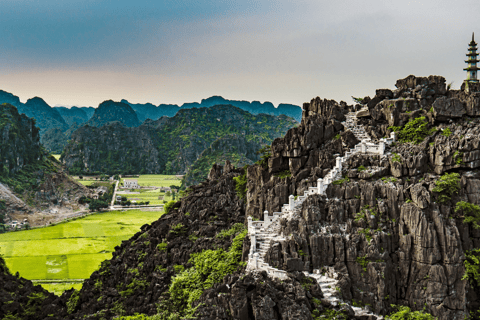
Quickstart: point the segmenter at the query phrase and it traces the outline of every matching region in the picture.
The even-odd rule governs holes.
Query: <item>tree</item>
[[[90,211],[99,211],[103,208],[108,208],[108,203],[104,201],[100,200],[97,200],[95,199],[90,202],[89,207]]]

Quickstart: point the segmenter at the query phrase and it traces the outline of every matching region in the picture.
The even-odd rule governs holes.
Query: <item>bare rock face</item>
[[[466,109],[463,103],[457,98],[452,98],[440,97],[435,100],[432,106],[433,108],[435,119],[439,121],[447,121],[453,118],[460,118],[466,114]]]

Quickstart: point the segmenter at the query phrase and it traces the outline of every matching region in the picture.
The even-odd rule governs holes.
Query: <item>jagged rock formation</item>
[[[232,105],[243,110],[255,115],[263,113],[263,114],[276,115],[274,116],[285,115],[291,117],[298,121],[301,121],[302,110],[299,106],[288,104],[280,104],[276,109],[271,102],[260,103],[259,101],[250,102],[226,99],[220,96],[213,96],[206,99],[202,99],[200,103],[196,102],[190,103],[185,103],[181,106],[169,104],[160,104],[158,107],[150,103],[142,104],[134,104],[125,100],[120,101],[130,105],[136,112],[141,122],[147,119],[157,120],[163,116],[173,117],[176,113],[182,109],[209,107],[217,105]]]
[[[198,158],[189,168],[184,178],[185,184],[188,185],[195,185],[207,178],[207,174],[211,167],[216,163],[223,163],[228,160],[231,161],[233,166],[238,167],[243,167],[246,165],[251,165],[260,158],[257,152],[262,146],[262,145],[255,141],[248,141],[245,136],[236,134],[232,135],[228,135],[217,139],[206,149],[202,152]]]
[[[141,124],[137,117],[135,111],[127,104],[120,102],[116,102],[109,100],[101,103],[98,108],[96,108],[94,113],[92,117],[86,123],[86,125],[96,127],[100,127],[111,122],[119,122],[127,127],[136,127]]]
[[[211,147],[218,152],[216,140],[223,141],[228,140],[232,146],[239,146],[238,151],[232,149],[230,156],[226,150],[227,159],[239,163],[236,159],[243,150],[247,152],[244,156],[252,161],[258,159],[254,152],[261,146],[271,142],[275,138],[283,134],[296,123],[293,119],[283,116],[253,115],[232,106],[216,106],[211,108],[189,109],[182,110],[173,118],[164,117],[155,121],[147,120],[141,126],[134,128],[126,128],[117,123],[97,128],[85,126],[73,133],[70,142],[66,147],[61,159],[72,172],[98,171],[108,173],[154,173],[183,174],[201,155],[203,151]],[[193,175],[191,181],[194,182],[206,176],[211,165],[217,158],[209,157],[206,161],[208,166],[199,165],[200,170]],[[228,143],[222,141],[223,147]]]
[[[35,121],[22,114],[21,116],[14,106],[4,103],[0,108],[0,186],[0,199],[5,201],[6,207],[4,212],[8,214],[21,213],[29,213],[33,208],[43,210],[53,206],[69,207],[73,210],[77,208],[76,200],[89,192],[86,188],[78,184],[66,175],[58,162],[47,154],[40,143],[39,130],[35,125]],[[26,202],[30,203],[27,207]]]
[[[227,162],[224,167],[214,164],[206,182],[188,188],[188,195],[174,205],[169,213],[117,247],[113,257],[88,279],[79,293],[66,292],[58,303],[60,309],[75,296],[79,297],[72,313],[65,318],[112,318],[116,315],[142,313],[176,317],[176,307],[186,302],[172,300],[171,285],[178,275],[189,277],[193,263],[191,254],[218,248],[226,250],[233,245],[233,234],[226,238],[215,236],[241,222],[247,224],[249,215],[265,226],[273,217],[263,212],[281,212],[284,204],[293,202],[294,214],[277,218],[273,230],[260,230],[259,239],[245,237],[240,261],[246,262],[252,246],[264,254],[264,261],[278,270],[284,280],[246,269],[242,265],[198,294],[192,306],[197,308],[192,315],[202,319],[312,319],[341,312],[349,319],[374,319],[392,312],[392,304],[409,306],[412,310],[425,310],[441,320],[463,319],[471,313],[472,318],[478,318],[480,287],[474,271],[479,269],[477,251],[480,247],[480,234],[472,222],[466,223],[465,218],[480,219],[465,206],[456,208],[461,201],[480,206],[478,166],[480,118],[473,117],[480,105],[475,103],[476,93],[447,90],[443,77],[421,78],[410,76],[397,82],[397,90],[379,89],[374,98],[363,97],[363,106],[351,106],[317,98],[305,104],[301,124],[273,142],[268,160],[243,169],[235,169]],[[391,136],[393,131],[397,141],[394,145],[386,143],[382,153],[382,138]],[[351,152],[358,146],[378,153]],[[330,182],[317,193],[319,179]],[[361,316],[356,308],[361,306],[365,313]],[[356,120],[350,116],[358,110]],[[272,238],[270,231],[280,235]]]

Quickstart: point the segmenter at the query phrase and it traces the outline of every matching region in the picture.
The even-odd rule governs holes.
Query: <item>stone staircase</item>
[[[337,157],[335,167],[322,179],[317,179],[317,187],[310,187],[305,191],[303,195],[296,197],[289,195],[289,204],[284,204],[280,212],[274,212],[272,216],[265,210],[263,221],[253,221],[252,217],[248,217],[248,232],[250,237],[251,243],[247,267],[247,271],[266,271],[270,276],[282,279],[288,278],[285,270],[280,270],[269,265],[265,261],[265,255],[269,249],[272,241],[276,242],[286,240],[283,234],[280,233],[280,218],[285,218],[288,220],[299,218],[301,208],[304,201],[309,195],[316,194],[325,195],[326,190],[331,183],[341,177],[342,165],[352,155],[358,153],[377,155],[383,156],[385,151],[385,145],[390,144],[396,139],[393,133],[390,139],[380,139],[379,143],[373,143],[368,135],[362,126],[357,124],[356,112],[351,112],[346,115],[346,120],[342,123],[346,129],[351,130],[357,139],[361,141],[356,146],[345,153],[344,157]],[[315,278],[322,289],[325,298],[334,305],[344,303],[338,296],[339,294],[336,289],[337,280],[336,279],[337,274],[332,267],[327,267],[327,272],[321,275],[320,270],[313,270],[313,273],[303,272],[307,275]],[[372,315],[362,308],[352,307],[357,316],[368,315]],[[321,232],[326,232],[324,227]]]

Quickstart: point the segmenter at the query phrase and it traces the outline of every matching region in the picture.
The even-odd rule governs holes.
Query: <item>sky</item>
[[[441,75],[457,90],[466,76],[464,59],[473,31],[480,41],[480,0],[447,1],[443,0],[410,1],[372,0],[276,0],[241,0],[162,0],[0,0],[0,88],[19,96],[22,102],[35,96],[41,97],[52,106],[98,106],[102,101],[126,99],[133,103],[174,103],[194,102],[215,95],[230,99],[302,105],[316,97],[352,102],[351,97],[374,96],[376,88],[394,88],[395,81],[411,74],[418,76]]]

